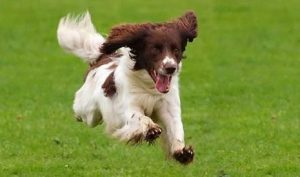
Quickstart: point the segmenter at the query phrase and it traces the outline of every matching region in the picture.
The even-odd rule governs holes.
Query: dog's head
[[[135,62],[134,70],[145,69],[154,81],[156,89],[162,93],[167,93],[169,90],[170,84],[172,77],[178,73],[180,65],[187,42],[192,42],[197,35],[197,20],[194,12],[187,12],[181,17],[173,21],[165,23],[160,23],[152,24],[154,23],[136,24],[127,24],[114,27],[102,47],[101,52],[105,54],[110,54],[122,47],[127,47],[131,48],[132,58]]]

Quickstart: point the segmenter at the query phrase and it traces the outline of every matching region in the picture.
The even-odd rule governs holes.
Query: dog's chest
[[[146,116],[150,116],[153,112],[155,107],[156,107],[156,105],[160,99],[160,97],[158,96],[153,95],[149,94],[145,94],[147,93],[143,94],[139,94],[135,95],[134,101],[136,102],[135,104],[141,108],[144,112],[144,113]]]

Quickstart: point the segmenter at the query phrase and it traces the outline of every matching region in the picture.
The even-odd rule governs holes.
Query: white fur
[[[126,48],[122,48],[118,51],[123,55],[118,58],[114,58],[113,63],[109,63],[101,66],[89,72],[85,82],[81,88],[76,93],[73,107],[76,117],[82,120],[92,127],[103,121],[106,127],[106,131],[112,136],[124,141],[128,141],[137,134],[141,134],[145,137],[149,128],[158,126],[152,119],[156,115],[163,127],[163,136],[168,148],[167,152],[171,154],[178,150],[181,150],[184,146],[184,133],[181,118],[181,113],[178,83],[178,74],[174,75],[170,87],[170,91],[166,94],[159,93],[155,88],[154,82],[145,70],[133,71],[134,61],[129,58],[130,50]],[[89,62],[94,60],[101,54],[95,49],[100,47],[104,39],[95,30],[90,20],[88,12],[78,23],[68,17],[62,19],[59,26],[58,33],[58,38],[62,47],[72,52],[78,56],[85,58]],[[105,96],[102,86],[109,74],[114,70],[108,67],[113,64],[118,65],[114,72],[114,76],[117,92],[112,98]]]
[[[174,58],[167,56],[163,59],[162,63],[165,65],[169,63],[170,64],[174,65],[178,64],[176,63]]]
[[[59,44],[63,48],[67,51],[72,53],[81,58],[85,61],[89,63],[93,63],[100,55],[100,46],[106,40],[98,33],[97,33],[91,21],[91,18],[89,12],[87,12],[81,16],[73,17],[70,14],[60,20],[57,32],[57,36]]]

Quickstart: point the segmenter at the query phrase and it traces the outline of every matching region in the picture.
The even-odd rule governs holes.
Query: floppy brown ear
[[[126,24],[118,26],[117,26],[113,28],[112,29],[106,41],[101,48],[101,53],[108,54],[110,54],[114,52],[118,49],[122,47],[128,47],[132,48],[135,43],[146,35],[148,30],[150,29],[152,25],[150,24]]]
[[[176,25],[181,32],[184,37],[186,37],[187,41],[192,42],[195,37],[196,39],[197,35],[197,18],[194,12],[192,11],[188,11],[176,21],[175,20]]]

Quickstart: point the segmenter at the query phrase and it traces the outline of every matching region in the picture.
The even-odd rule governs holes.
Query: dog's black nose
[[[176,70],[176,66],[172,65],[168,66],[165,66],[166,75],[167,74],[173,74]]]

